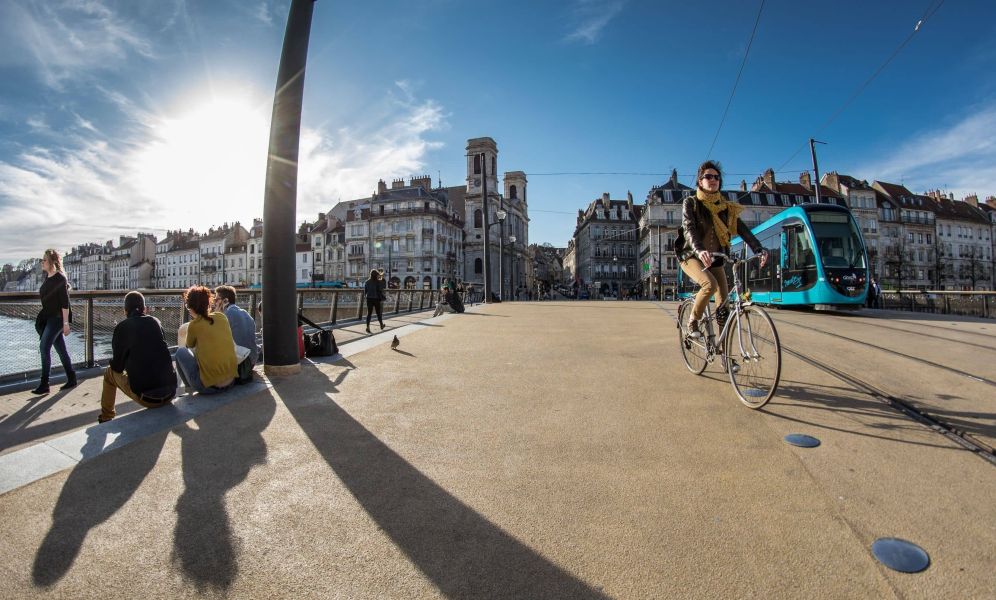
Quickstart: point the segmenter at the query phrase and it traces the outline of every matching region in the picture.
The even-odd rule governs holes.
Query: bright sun
[[[168,213],[175,224],[200,228],[255,216],[262,207],[268,137],[268,119],[259,108],[251,108],[247,101],[231,98],[214,98],[177,117],[163,117],[153,132],[153,140],[139,152],[133,172],[135,189]]]

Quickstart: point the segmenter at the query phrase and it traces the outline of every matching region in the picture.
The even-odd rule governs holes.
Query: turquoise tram
[[[801,204],[784,210],[751,230],[771,255],[767,265],[761,268],[757,259],[747,262],[745,283],[754,302],[772,306],[807,306],[819,310],[844,310],[861,308],[866,301],[869,282],[867,252],[859,230],[848,208],[830,204]],[[696,286],[679,271],[678,286],[679,297],[687,297],[694,294]],[[740,236],[731,240],[731,249],[735,256],[744,251],[744,244]],[[732,288],[732,273],[728,273],[728,280]]]

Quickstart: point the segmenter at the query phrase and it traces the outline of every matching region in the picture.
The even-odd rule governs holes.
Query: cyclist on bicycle
[[[743,209],[740,204],[728,201],[720,191],[722,183],[721,167],[718,162],[706,161],[698,168],[696,195],[685,198],[682,213],[683,236],[676,240],[675,249],[683,272],[701,286],[695,297],[688,328],[690,337],[700,337],[699,322],[712,296],[717,293],[717,303],[721,305],[728,295],[729,288],[723,265],[723,259],[712,257],[712,252],[729,253],[730,239],[738,234],[754,252],[761,255],[761,267],[767,263],[768,253],[739,217]],[[716,311],[720,329],[728,316],[728,310],[723,306]]]

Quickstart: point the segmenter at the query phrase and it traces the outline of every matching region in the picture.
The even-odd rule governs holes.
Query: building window
[[[477,209],[474,213],[474,227],[479,228],[483,227],[483,214],[481,210]]]
[[[474,174],[481,174],[481,154],[475,154],[474,159]]]
[[[474,273],[477,274],[482,274],[483,270],[483,262],[481,258],[476,258],[474,264]]]
[[[512,199],[516,199],[517,197],[517,186],[513,184],[513,185],[510,186],[510,198]]]

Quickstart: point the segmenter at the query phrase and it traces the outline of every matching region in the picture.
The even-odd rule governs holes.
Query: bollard
[[[337,318],[337,313],[339,292],[333,292],[332,297],[332,302],[330,310],[330,321],[332,325],[335,325]]]
[[[395,312],[393,313],[398,314],[400,310],[401,291],[400,289],[396,291],[395,306],[394,311]]]

